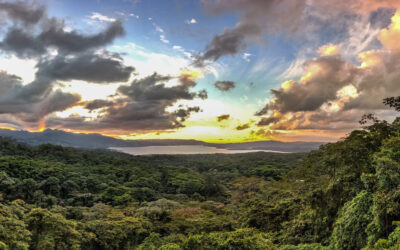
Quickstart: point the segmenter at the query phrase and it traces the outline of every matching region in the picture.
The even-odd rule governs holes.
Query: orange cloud
[[[326,11],[329,11],[329,13],[334,13],[353,12],[359,14],[368,14],[381,8],[393,8],[395,9],[400,8],[400,0],[333,0],[314,0],[316,1],[311,1],[313,5],[317,6]]]
[[[338,55],[340,51],[341,47],[341,45],[328,44],[319,48],[318,51],[317,51],[320,56],[331,56]]]
[[[288,80],[290,81],[287,81],[283,83],[282,82],[281,88],[286,91],[287,90],[289,90],[295,83],[296,82],[292,80]]]
[[[386,48],[393,51],[399,51],[400,49],[400,11],[399,11],[391,18],[392,22],[389,26],[388,28],[382,30],[377,38],[381,41],[385,48]]]
[[[376,66],[382,63],[382,55],[380,51],[372,50],[369,51],[366,51],[359,54],[358,56],[358,60],[362,63],[360,67],[361,68],[368,68]]]

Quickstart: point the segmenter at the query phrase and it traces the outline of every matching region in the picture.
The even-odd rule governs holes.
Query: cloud
[[[34,83],[26,85],[22,85],[22,79],[17,76],[8,74],[4,71],[0,71],[0,114],[10,114],[26,123],[34,123],[40,121],[46,116],[56,111],[64,110],[77,104],[80,100],[80,96],[75,94],[64,93],[59,90],[54,92],[49,89],[37,92],[37,88]]]
[[[98,99],[91,101],[85,103],[84,108],[89,110],[91,111],[99,109],[113,106],[115,103],[113,101]]]
[[[399,14],[397,13],[392,17],[390,26],[381,30],[378,37],[384,48],[361,52],[358,56],[359,63],[347,61],[335,53],[328,56],[324,53],[320,53],[320,57],[314,58],[305,62],[303,75],[299,81],[290,80],[283,83],[280,88],[271,90],[272,98],[256,115],[263,116],[258,122],[258,126],[266,126],[274,130],[291,130],[348,131],[357,127],[357,122],[363,113],[374,113],[382,115],[386,119],[392,119],[395,115],[382,104],[382,100],[387,97],[400,95],[400,90],[398,86],[400,75],[397,65],[400,65],[400,52],[397,45],[394,41],[398,38],[398,31],[397,26],[400,22]]]
[[[44,6],[40,5],[36,2],[30,3],[21,1],[9,2],[0,1],[0,12],[5,12],[9,18],[15,21],[22,21],[26,25],[35,24],[39,22],[44,16],[46,12],[46,8]]]
[[[349,30],[354,22],[355,16],[366,15],[383,8],[396,8],[400,6],[399,0],[351,0],[350,2],[345,0],[333,1],[299,0],[254,0],[250,1],[236,0],[202,0],[205,11],[213,15],[220,15],[233,12],[239,16],[240,20],[234,28],[227,28],[213,38],[207,45],[203,53],[197,55],[196,65],[201,67],[209,61],[215,61],[223,56],[234,55],[246,49],[249,44],[258,44],[264,42],[265,36],[276,34],[282,34],[288,36],[293,36],[302,37],[302,39],[312,39],[315,33],[325,30],[329,27],[344,27]]]
[[[269,108],[268,104],[264,106],[261,110],[258,111],[253,115],[258,116],[262,116],[267,114],[269,110]]]
[[[122,94],[131,98],[136,101],[165,101],[169,104],[172,104],[175,100],[180,99],[192,99],[196,96],[194,93],[188,92],[188,89],[194,86],[184,84],[176,86],[170,87],[165,87],[165,83],[173,78],[169,76],[162,76],[155,73],[148,77],[139,80],[135,80],[128,86],[120,86],[118,90]]]
[[[230,91],[231,89],[235,88],[235,83],[232,81],[216,81],[214,84],[215,87],[221,91],[224,92]]]
[[[304,67],[307,73],[299,82],[289,81],[284,83],[280,89],[276,90],[272,89],[271,94],[275,97],[272,101],[268,103],[267,108],[263,108],[260,112],[257,112],[258,115],[263,115],[267,109],[278,110],[283,113],[302,111],[312,111],[321,107],[325,102],[335,100],[337,97],[337,91],[346,85],[354,81],[358,70],[355,66],[350,63],[344,61],[339,57],[332,56],[330,57],[321,57],[313,59],[307,62]]]
[[[45,121],[49,127],[82,131],[106,131],[117,134],[140,132],[162,131],[184,127],[184,121],[194,113],[202,112],[198,105],[178,104],[183,100],[206,99],[208,95],[206,90],[190,91],[196,84],[195,80],[202,74],[187,70],[182,71],[182,64],[189,64],[184,60],[175,60],[160,54],[139,52],[151,62],[153,72],[157,70],[158,60],[172,64],[179,68],[178,72],[168,72],[179,76],[154,74],[133,80],[128,84],[135,70],[133,66],[126,66],[121,54],[108,51],[104,48],[125,33],[121,22],[94,12],[91,18],[109,23],[102,32],[87,34],[65,26],[65,20],[52,17],[48,17],[44,6],[25,2],[5,3],[0,0],[0,14],[8,15],[7,24],[0,45],[1,52],[24,59],[32,60],[36,62],[34,79],[30,82],[25,82],[18,76],[0,71],[0,120],[7,117],[13,123],[13,127],[35,128],[44,126]],[[114,85],[117,90],[106,97],[89,101],[81,99],[80,95],[73,93],[66,93],[62,91],[64,85],[71,84],[75,81],[81,81],[87,84],[108,84],[125,82],[118,87]],[[161,38],[166,42],[162,29],[157,26],[157,32],[161,33]],[[82,112],[67,114],[70,108]],[[142,65],[138,62],[138,67],[147,66],[148,71],[149,65]],[[63,112],[63,116],[57,116],[56,112]],[[128,61],[133,65],[138,61]]]
[[[193,18],[192,19],[186,20],[185,23],[188,24],[196,24],[197,22],[197,20]]]
[[[341,46],[340,45],[328,44],[323,46],[318,49],[318,54],[321,56],[331,56],[338,55],[340,51]]]
[[[160,40],[164,43],[168,44],[169,42],[168,38],[167,40],[164,34],[164,30],[159,26],[153,23],[153,25],[158,33],[160,33]]]
[[[135,13],[130,13],[129,16],[134,17],[137,19],[141,18],[140,17],[140,16],[133,14]],[[147,19],[150,20],[152,19]]]
[[[72,57],[67,57],[63,55],[56,56],[56,57],[49,60],[41,61],[37,66],[39,69],[38,74],[52,79],[65,81],[76,80],[81,80],[96,83],[100,83],[105,84],[113,82],[127,82],[135,68],[124,65],[121,57],[117,54],[106,53],[100,54],[95,54],[91,52],[87,52]]]
[[[184,51],[183,47],[182,46],[174,45],[173,48],[174,50],[183,51]]]
[[[63,118],[53,117],[47,121],[49,125],[67,129],[71,129],[107,131],[114,133],[123,134],[137,132],[150,132],[173,129],[184,127],[183,122],[193,113],[202,111],[198,106],[181,106],[174,110],[169,109],[180,100],[192,100],[198,97],[199,93],[189,91],[194,86],[181,81],[179,85],[167,87],[166,83],[175,78],[170,76],[165,76],[154,73],[153,75],[140,79],[136,79],[128,85],[123,85],[118,88],[118,96],[111,100],[96,100],[84,103],[86,109],[99,111],[100,116],[97,120],[89,121],[85,120],[84,117],[73,117]]]
[[[96,12],[93,12],[91,16],[90,15],[90,19],[102,21],[109,22],[115,22],[116,20],[115,18],[111,18],[109,17]]]
[[[202,2],[206,11],[215,15],[219,15],[228,12],[235,12],[240,16],[240,20],[234,28],[227,28],[220,34],[215,36],[206,47],[204,52],[197,57],[196,64],[201,67],[208,60],[215,61],[223,56],[230,55],[234,55],[248,47],[248,41],[257,42],[263,40],[263,34],[286,30],[293,31],[297,29],[302,22],[304,10],[306,6],[306,0],[300,0],[296,1],[288,0],[274,0],[270,1],[258,0],[251,1],[235,0],[203,0]]]
[[[267,126],[273,123],[275,123],[279,121],[279,118],[277,117],[271,117],[265,118],[265,117],[261,119],[257,124],[257,126]]]
[[[169,43],[169,39],[168,41],[165,37],[165,35],[160,35],[160,40],[164,43]]]
[[[155,25],[156,31],[160,33],[164,33],[164,30],[159,26]]]
[[[208,98],[208,93],[205,89],[200,91],[199,91],[197,95],[200,99],[204,100]]]
[[[241,131],[241,130],[245,130],[250,128],[250,124],[242,124],[244,125],[239,125],[234,129]]]
[[[263,129],[258,129],[260,130],[252,131],[251,130],[251,135],[261,137],[265,139],[276,139],[278,136],[281,140],[282,137],[281,136],[282,134],[276,131],[267,130]]]
[[[391,50],[396,51],[400,51],[400,46],[399,42],[400,36],[400,9],[392,18],[392,22],[388,28],[382,30],[378,37],[379,39],[385,47]]]
[[[45,6],[37,4],[37,2],[25,2],[21,1],[11,2],[0,1],[0,14],[4,14],[8,17],[0,45],[0,49],[2,53],[25,59],[29,58],[36,62],[36,72],[34,78],[31,82],[23,82],[22,78],[4,71],[0,71],[0,113],[4,116],[11,116],[23,126],[27,128],[33,128],[40,124],[55,112],[59,112],[80,104],[81,98],[77,93],[66,93],[62,91],[59,81],[81,80],[101,84],[113,82],[128,81],[134,68],[123,65],[123,60],[119,54],[108,52],[100,49],[109,44],[116,38],[124,34],[124,30],[121,22],[117,21],[112,22],[102,31],[96,34],[87,35],[75,30],[66,28],[64,20],[48,16]]]
[[[243,53],[242,57],[245,61],[250,62],[250,58],[252,55],[253,54],[247,53]]]
[[[217,121],[220,122],[224,120],[228,120],[230,117],[230,115],[228,114],[225,114],[221,115],[217,117]]]
[[[221,57],[227,55],[234,55],[243,50],[247,48],[245,41],[246,36],[256,35],[259,34],[258,27],[248,27],[243,26],[233,29],[225,29],[222,34],[215,36],[212,40],[207,46],[203,54],[197,57],[195,61],[195,65],[203,67],[206,60],[217,61]]]
[[[124,34],[124,30],[122,26],[121,22],[117,21],[110,24],[104,31],[94,35],[86,36],[75,31],[67,32],[65,31],[65,27],[62,21],[54,19],[50,19],[43,21],[45,22],[40,33],[38,34],[33,34],[29,29],[25,29],[21,27],[14,27],[10,28],[4,38],[0,43],[0,49],[8,53],[13,53],[20,57],[39,57],[46,53],[48,48],[53,48],[57,49],[59,53],[76,53],[98,48],[106,45],[112,42],[115,38]]]

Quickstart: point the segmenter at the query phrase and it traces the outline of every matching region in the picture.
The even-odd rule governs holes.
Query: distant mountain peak
[[[224,143],[220,144],[212,143],[208,143],[192,139],[188,140],[166,139],[138,140],[124,140],[102,135],[97,133],[91,133],[87,134],[83,133],[73,133],[61,130],[53,129],[47,129],[41,132],[30,132],[22,130],[18,131],[4,129],[0,129],[0,136],[10,138],[20,142],[32,145],[49,144],[59,145],[71,147],[95,149],[93,148],[101,148],[105,149],[113,147],[133,147],[156,146],[198,145],[209,146],[220,148],[224,148],[232,150],[267,150],[287,152],[306,152],[318,148],[323,142],[296,142],[266,141],[262,141],[235,143]]]

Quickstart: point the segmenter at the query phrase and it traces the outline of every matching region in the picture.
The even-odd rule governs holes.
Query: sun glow
[[[318,53],[319,55],[324,56],[331,56],[339,54],[341,46],[339,45],[328,44],[319,48]]]
[[[182,71],[181,69],[180,75],[181,77],[185,77],[193,81],[199,79],[204,78],[204,73],[200,71],[191,69],[183,69]]]

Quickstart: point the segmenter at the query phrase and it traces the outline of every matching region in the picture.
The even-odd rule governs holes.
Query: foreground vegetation
[[[159,156],[132,156],[108,151],[87,151],[48,145],[30,147],[3,139],[0,142],[0,249],[399,249],[400,243],[400,133],[400,118],[391,123],[379,120],[372,115],[366,115],[361,121],[366,127],[362,130],[356,130],[339,142],[325,145],[309,154],[284,154],[260,153],[229,155]],[[400,99],[392,98],[384,102],[400,111]]]

